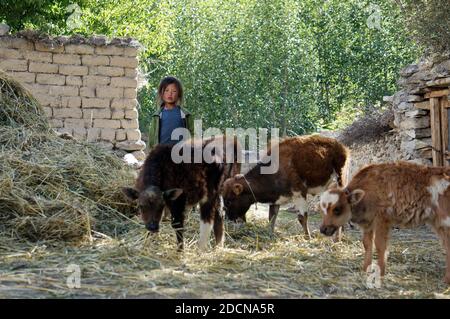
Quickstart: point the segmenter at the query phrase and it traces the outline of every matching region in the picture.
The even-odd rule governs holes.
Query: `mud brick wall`
[[[129,38],[117,38],[110,40],[103,36],[84,38],[79,36],[65,37],[46,37],[34,32],[27,31],[11,35],[0,36],[0,68],[28,88],[42,105],[53,128],[58,132],[71,134],[75,138],[99,143],[108,148],[133,152],[136,157],[141,157],[146,144],[142,141],[138,123],[137,98],[137,74],[139,43]]]

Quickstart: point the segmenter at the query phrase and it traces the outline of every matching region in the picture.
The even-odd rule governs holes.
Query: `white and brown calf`
[[[222,190],[225,211],[228,218],[235,221],[240,220],[245,221],[245,214],[254,202],[270,203],[269,214],[270,227],[273,231],[280,205],[293,201],[298,212],[298,219],[305,233],[309,237],[310,233],[307,221],[308,216],[306,199],[308,194],[316,195],[326,190],[336,175],[339,185],[345,185],[348,171],[349,152],[347,148],[334,139],[317,135],[286,138],[276,145],[279,153],[279,163],[278,170],[272,174],[262,174],[260,168],[267,164],[259,163],[244,175],[237,175],[225,181]],[[268,154],[272,151],[273,147]]]
[[[378,256],[378,263],[382,277],[385,273],[387,249],[390,231],[393,226],[413,228],[425,224],[431,225],[442,241],[447,255],[447,268],[444,280],[450,285],[450,168],[440,167],[430,167],[404,162],[375,164],[364,167],[356,174],[345,188],[332,185],[329,190],[322,194],[320,204],[323,214],[323,221],[320,229],[323,234],[330,236],[341,226],[350,221],[359,225],[363,231],[363,243],[365,251],[363,268],[366,272],[372,262],[373,244],[374,242]]]

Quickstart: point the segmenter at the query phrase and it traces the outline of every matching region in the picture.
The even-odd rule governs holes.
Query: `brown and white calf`
[[[279,151],[279,163],[278,170],[272,174],[261,174],[261,167],[268,164],[259,163],[244,175],[240,174],[228,179],[224,183],[222,193],[224,201],[224,208],[228,218],[235,221],[240,220],[245,221],[245,214],[254,202],[270,203],[269,220],[273,231],[280,205],[293,201],[298,212],[298,219],[306,235],[311,236],[307,222],[308,216],[306,199],[308,194],[316,195],[326,190],[328,186],[336,175],[339,185],[344,185],[348,172],[349,152],[347,148],[334,139],[317,135],[286,138],[271,148],[267,154],[270,155],[274,149]]]
[[[323,212],[323,221],[320,229],[323,234],[330,236],[341,226],[351,220],[363,229],[363,243],[365,250],[365,255],[363,268],[366,272],[372,261],[373,242],[375,242],[381,275],[385,275],[387,246],[391,228],[395,226],[412,228],[424,224],[429,224],[441,238],[447,254],[447,266],[445,281],[450,284],[450,168],[438,167],[430,167],[405,162],[373,164],[363,168],[356,174],[345,188],[333,186],[321,195],[320,205]]]
[[[135,188],[124,188],[123,192],[131,199],[137,201],[141,217],[147,229],[152,232],[158,232],[164,207],[167,207],[171,214],[172,226],[175,229],[179,251],[183,249],[183,232],[185,216],[195,204],[200,204],[200,230],[199,249],[206,249],[210,233],[213,228],[217,245],[223,245],[223,219],[219,187],[224,175],[224,165],[218,161],[208,163],[203,160],[199,163],[177,162],[172,159],[172,145],[157,145],[150,153],[146,159],[136,182]],[[191,158],[196,148],[204,151],[205,143],[195,143],[185,151],[191,153]]]

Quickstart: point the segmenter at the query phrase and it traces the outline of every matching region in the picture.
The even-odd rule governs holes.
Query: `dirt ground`
[[[450,288],[442,282],[445,269],[445,255],[440,243],[430,229],[426,227],[414,230],[393,230],[386,278],[378,282],[374,274],[368,275],[361,271],[363,250],[358,229],[347,229],[343,241],[338,244],[318,233],[320,215],[314,213],[309,220],[313,239],[305,239],[294,214],[281,210],[274,235],[269,232],[267,219],[268,209],[267,205],[258,204],[258,212],[252,207],[248,224],[238,228],[228,223],[225,248],[215,249],[202,253],[196,247],[198,236],[198,217],[194,212],[188,220],[185,252],[181,254],[175,253],[175,240],[173,232],[167,222],[162,225],[161,233],[157,236],[147,238],[145,229],[137,222],[131,223],[129,231],[114,238],[100,234],[95,235],[91,243],[76,247],[47,243],[19,243],[12,240],[0,242],[0,298],[450,298]],[[76,278],[78,268],[80,272],[78,287]]]

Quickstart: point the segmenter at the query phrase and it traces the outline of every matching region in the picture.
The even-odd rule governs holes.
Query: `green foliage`
[[[433,52],[441,52],[446,50],[450,50],[450,5],[448,0],[406,0],[402,5],[408,28],[411,32],[414,39],[419,45],[429,49]]]
[[[147,49],[141,53],[141,67],[148,79],[148,85],[139,92],[141,128],[146,132],[150,114],[155,108],[156,89],[163,76],[175,75],[183,82],[185,90],[185,106],[204,121],[204,127],[279,127],[282,134],[292,135],[306,133],[325,128],[338,128],[349,122],[352,118],[377,104],[383,96],[395,92],[398,70],[418,57],[421,53],[405,35],[406,31],[400,15],[401,9],[391,0],[377,0],[380,16],[380,28],[371,26],[368,21],[377,14],[370,0],[301,0],[174,0],[168,1],[146,0],[74,0],[81,8],[80,24],[75,29],[69,29],[66,22],[70,15],[65,9],[70,0],[50,1],[40,0],[34,12],[29,11],[32,1],[14,2],[7,0],[0,5],[3,19],[17,30],[25,26],[43,29],[55,34],[105,34],[109,36],[130,36],[139,40]]]

